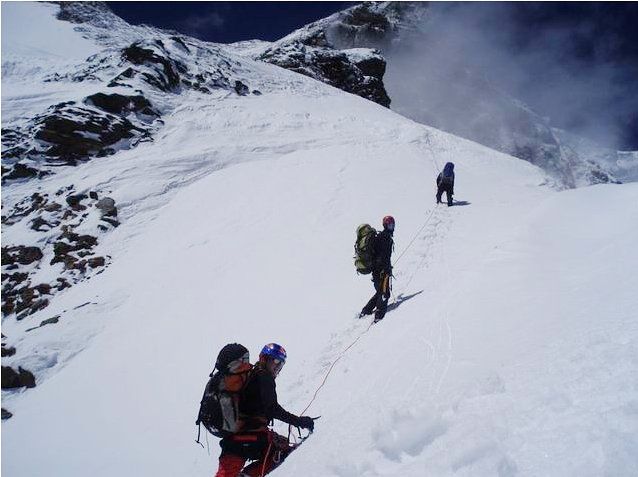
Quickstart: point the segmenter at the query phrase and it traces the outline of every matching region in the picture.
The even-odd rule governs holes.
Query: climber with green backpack
[[[359,315],[360,318],[374,313],[374,323],[383,319],[387,310],[387,306],[390,295],[392,271],[391,258],[393,247],[393,234],[396,222],[392,216],[385,216],[382,221],[383,229],[379,234],[369,224],[363,224],[358,227],[355,245],[355,266],[359,274],[371,274],[375,290],[375,294],[362,309]]]

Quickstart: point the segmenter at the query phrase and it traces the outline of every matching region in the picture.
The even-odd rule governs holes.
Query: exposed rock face
[[[128,119],[109,113],[73,105],[58,105],[41,118],[37,118],[35,122],[35,139],[40,141],[44,148],[43,152],[49,163],[74,165],[78,162],[87,160],[93,157],[102,157],[116,152],[114,145],[120,141],[127,141],[130,148],[133,138],[138,140],[149,136],[148,131],[131,123]]]
[[[370,39],[378,39],[380,44],[385,41],[393,26],[385,15],[376,12],[373,3],[365,3],[309,25],[275,43],[255,58],[308,76],[350,93],[355,94],[387,107],[391,101],[384,87],[383,80],[386,65],[385,60],[376,49],[362,47],[374,42]],[[365,44],[364,38],[371,40]]]
[[[97,200],[98,192],[77,193],[71,186],[58,191],[55,197],[38,193],[26,198],[11,209],[7,215],[2,217],[2,225],[9,226],[23,221],[29,224],[31,229],[45,233],[48,237],[45,248],[20,245],[8,245],[2,248],[2,316],[15,315],[17,320],[21,320],[47,307],[55,294],[69,287],[76,282],[90,277],[109,264],[106,258],[95,254],[94,249],[98,242],[98,235],[80,234],[73,231],[77,227],[91,214],[99,214],[98,230],[108,231],[119,224],[115,202],[112,198],[107,197]],[[33,283],[32,278],[38,271],[47,266],[60,267],[61,276],[51,283]]]
[[[220,57],[216,64],[210,64],[215,52],[207,44],[183,37],[157,32],[158,38],[153,39],[153,30],[149,29],[144,39],[137,39],[124,46],[109,43],[108,48],[88,58],[82,68],[66,73],[56,73],[46,78],[47,82],[82,82],[94,84],[103,90],[90,95],[79,101],[70,101],[50,106],[47,110],[25,122],[2,129],[2,183],[39,178],[52,173],[60,166],[75,165],[92,159],[111,155],[120,150],[132,148],[143,142],[153,140],[153,134],[163,125],[161,108],[156,107],[149,98],[156,92],[175,94],[189,88],[209,95],[220,88],[242,96],[262,94],[235,77],[232,60]],[[58,18],[78,24],[77,28],[98,41],[114,42],[105,35],[100,35],[99,30],[117,25],[130,34],[121,37],[139,37],[127,24],[112,13],[105,4],[98,2],[62,2]]]
[[[19,245],[20,246],[12,246],[2,247],[2,265],[8,265],[17,264],[27,265],[42,259],[43,255],[39,247],[27,247]]]

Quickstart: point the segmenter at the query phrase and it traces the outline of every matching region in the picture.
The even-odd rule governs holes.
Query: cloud
[[[463,80],[465,74],[482,75],[492,85],[523,101],[539,114],[550,118],[552,124],[611,146],[626,147],[630,141],[638,149],[638,138],[627,131],[628,125],[634,124],[638,109],[638,56],[627,33],[631,28],[632,19],[638,21],[638,9],[635,4],[609,9],[604,5],[579,3],[572,5],[546,3],[504,2],[489,3],[479,2],[438,3],[434,2],[419,29],[420,33],[404,40],[395,50],[389,52],[388,80],[397,97],[390,92],[394,107],[409,103],[418,94],[437,105],[439,111],[461,127],[464,120],[462,111],[451,109],[442,98],[472,96],[474,101],[479,101],[480,87],[472,91]]]
[[[215,10],[210,10],[199,13],[195,15],[191,15],[184,19],[179,21],[176,27],[184,33],[194,37],[203,39],[210,34],[211,30],[221,30],[225,25],[225,19],[219,11]]]

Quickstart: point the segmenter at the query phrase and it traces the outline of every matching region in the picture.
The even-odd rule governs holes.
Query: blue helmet
[[[275,343],[269,343],[264,346],[259,356],[264,358],[267,357],[279,360],[281,363],[285,363],[287,356],[286,350],[280,345]]]

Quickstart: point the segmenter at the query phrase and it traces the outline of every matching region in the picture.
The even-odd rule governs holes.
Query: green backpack
[[[377,234],[376,230],[368,224],[362,224],[357,229],[356,235],[357,235],[354,247],[355,252],[354,261],[357,273],[362,274],[369,274],[372,272],[373,258],[373,246],[374,240]]]

